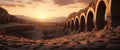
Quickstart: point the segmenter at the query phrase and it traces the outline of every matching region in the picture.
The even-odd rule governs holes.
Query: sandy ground
[[[59,26],[50,26],[52,27],[47,26],[43,26],[35,25],[37,26],[33,25],[35,26],[34,29],[28,28],[30,29],[24,29],[27,31],[13,31],[17,29],[16,28],[12,27],[6,28],[4,28],[9,30],[9,29],[13,28],[15,29],[13,29],[8,32],[4,32],[2,31],[4,30],[0,31],[0,50],[120,50],[120,26],[116,27],[118,28],[113,28],[112,30],[108,30],[104,29],[98,31],[92,32],[86,32],[88,31],[77,33],[76,31],[72,31],[68,29],[65,29]],[[26,28],[28,27],[23,27],[23,24],[22,26],[18,26],[20,27]],[[12,34],[10,35],[5,35],[7,34]],[[23,29],[18,29],[21,30]]]

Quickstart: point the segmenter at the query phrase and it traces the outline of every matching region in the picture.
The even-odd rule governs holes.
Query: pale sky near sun
[[[74,12],[78,12],[80,10],[86,7],[88,4],[89,2],[90,4],[91,0],[0,0],[0,7],[2,7],[6,9],[10,14],[15,15],[22,15],[34,18],[39,18],[43,20],[48,19],[58,18],[58,19],[63,17],[67,17],[70,13]]]

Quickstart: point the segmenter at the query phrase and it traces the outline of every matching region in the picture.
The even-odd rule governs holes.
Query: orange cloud
[[[31,0],[28,1],[24,0],[0,0],[0,6],[11,7],[25,7],[29,4],[33,4]]]
[[[21,4],[0,4],[0,6],[11,7],[25,7],[25,5]]]
[[[15,2],[22,3],[24,1],[18,0]]]
[[[16,5],[12,4],[0,4],[0,6],[12,7],[16,7]]]
[[[53,0],[54,4],[58,5],[59,6],[67,5],[71,4],[75,4],[75,0]]]
[[[70,7],[66,7],[69,8],[78,8],[78,6],[68,6]]]
[[[77,0],[78,3],[84,3],[82,4],[87,5],[93,1],[94,0]]]
[[[27,4],[34,4],[31,2],[27,2]]]
[[[87,4],[88,4],[92,1],[94,0],[53,0],[54,4],[60,6],[69,5],[70,4],[81,3],[84,4],[82,3]],[[77,8],[75,7],[70,7],[73,8]]]
[[[15,1],[13,0],[2,0],[5,1]]]
[[[25,5],[19,4],[20,5],[15,5],[21,7],[25,7]]]
[[[87,3],[85,4],[92,2],[94,0],[78,0],[75,2],[83,3]]]
[[[35,2],[40,2],[44,0],[31,0]]]

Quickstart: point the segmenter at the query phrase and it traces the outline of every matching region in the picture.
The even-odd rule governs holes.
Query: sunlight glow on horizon
[[[53,19],[51,18],[55,19],[52,17],[67,17],[70,13],[77,12],[82,9],[86,7],[87,6],[81,3],[70,4],[68,5],[62,6],[58,6],[52,3],[54,2],[51,0],[48,1],[49,0],[43,0],[47,2],[39,3],[41,2],[37,2],[34,6],[33,4],[29,5],[31,4],[26,4],[26,7],[16,7],[4,6],[0,6],[6,9],[9,13],[9,14],[16,15],[22,15],[33,18],[37,18],[45,21],[46,20],[47,22],[47,19]]]
[[[44,16],[39,16],[41,17],[37,17],[43,20],[48,19]]]

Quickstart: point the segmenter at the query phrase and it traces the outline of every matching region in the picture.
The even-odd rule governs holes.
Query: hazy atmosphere
[[[6,9],[6,11],[7,9],[9,13],[13,15],[22,15],[33,18],[37,18],[37,20],[45,21],[49,22],[47,21],[51,22],[62,21],[65,19],[66,19],[66,18],[69,14],[73,12],[77,12],[82,9],[83,9],[88,6],[88,4],[92,1],[90,0],[0,0],[0,6]]]
[[[120,50],[120,0],[0,0],[0,50]]]

